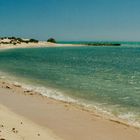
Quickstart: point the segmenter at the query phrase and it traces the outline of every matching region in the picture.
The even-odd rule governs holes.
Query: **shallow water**
[[[48,96],[63,100],[81,103],[91,108],[94,107],[103,112],[125,119],[134,124],[139,125],[140,119],[140,47],[132,47],[128,46],[114,47],[73,47],[63,48],[65,47],[57,48],[40,48],[18,49],[4,50],[0,52],[0,69],[1,73],[0,76],[7,79],[23,83],[39,91]]]

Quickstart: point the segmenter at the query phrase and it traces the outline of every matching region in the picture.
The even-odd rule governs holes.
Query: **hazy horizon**
[[[17,0],[0,0],[0,18],[2,19],[0,22],[1,26],[0,27],[0,36],[16,36],[26,38],[35,38],[41,40],[46,40],[50,37],[54,37],[58,41],[116,41],[140,41],[140,8],[139,10],[140,1],[136,0],[106,0],[108,1],[100,0],[69,0],[71,1],[65,0],[23,0],[25,1]]]

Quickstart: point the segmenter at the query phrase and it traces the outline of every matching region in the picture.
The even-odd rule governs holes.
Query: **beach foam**
[[[49,87],[46,87],[34,85],[30,83],[30,85],[24,82],[21,82],[21,78],[17,77],[10,76],[10,75],[3,72],[0,72],[0,81],[6,82],[12,85],[21,86],[22,88],[28,90],[26,91],[31,91],[53,99],[65,102],[70,103],[74,105],[77,105],[85,110],[93,112],[102,117],[106,119],[107,119],[120,122],[120,123],[124,123],[132,126],[139,127],[140,129],[140,122],[137,120],[138,116],[137,116],[132,112],[126,112],[122,114],[118,112],[119,113],[115,115],[111,112],[116,108],[107,108],[103,106],[106,104],[103,104],[95,102],[91,102],[84,100],[79,99],[75,99],[56,89],[53,89]],[[118,105],[113,106],[118,108]]]

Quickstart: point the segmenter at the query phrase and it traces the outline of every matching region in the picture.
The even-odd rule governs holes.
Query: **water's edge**
[[[132,44],[127,44],[127,47],[94,47],[64,48],[47,48],[13,49],[1,52],[0,55],[0,79],[9,82],[13,84],[16,83],[20,84],[22,87],[40,93],[45,96],[58,100],[74,104],[80,106],[84,107],[86,110],[90,110],[101,114],[101,116],[111,118],[109,119],[115,118],[116,121],[121,120],[131,125],[140,127],[140,109],[139,111],[140,103],[140,90],[139,86],[140,82],[140,60],[140,48],[134,47],[128,47]],[[140,47],[139,43],[138,46]]]
[[[82,110],[92,113],[92,114],[100,117],[107,120],[127,126],[131,126],[135,128],[140,128],[140,123],[133,120],[130,120],[117,117],[110,112],[106,111],[105,109],[101,108],[97,105],[93,104],[92,105],[81,101],[82,100],[75,99],[68,96],[67,96],[60,91],[56,89],[53,89],[49,87],[41,87],[27,83],[21,82],[21,76],[20,78],[14,77],[4,72],[1,72],[0,70],[0,82],[3,83],[3,82],[7,84],[8,85],[15,85],[21,87],[22,89],[26,89],[28,91],[32,91],[32,92],[40,95],[45,96],[51,99],[65,103],[67,103]]]

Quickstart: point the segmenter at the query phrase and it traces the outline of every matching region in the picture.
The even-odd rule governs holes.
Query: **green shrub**
[[[29,42],[38,43],[39,41],[35,39],[30,39]]]
[[[49,38],[47,41],[47,42],[56,43],[56,40],[53,38]]]

